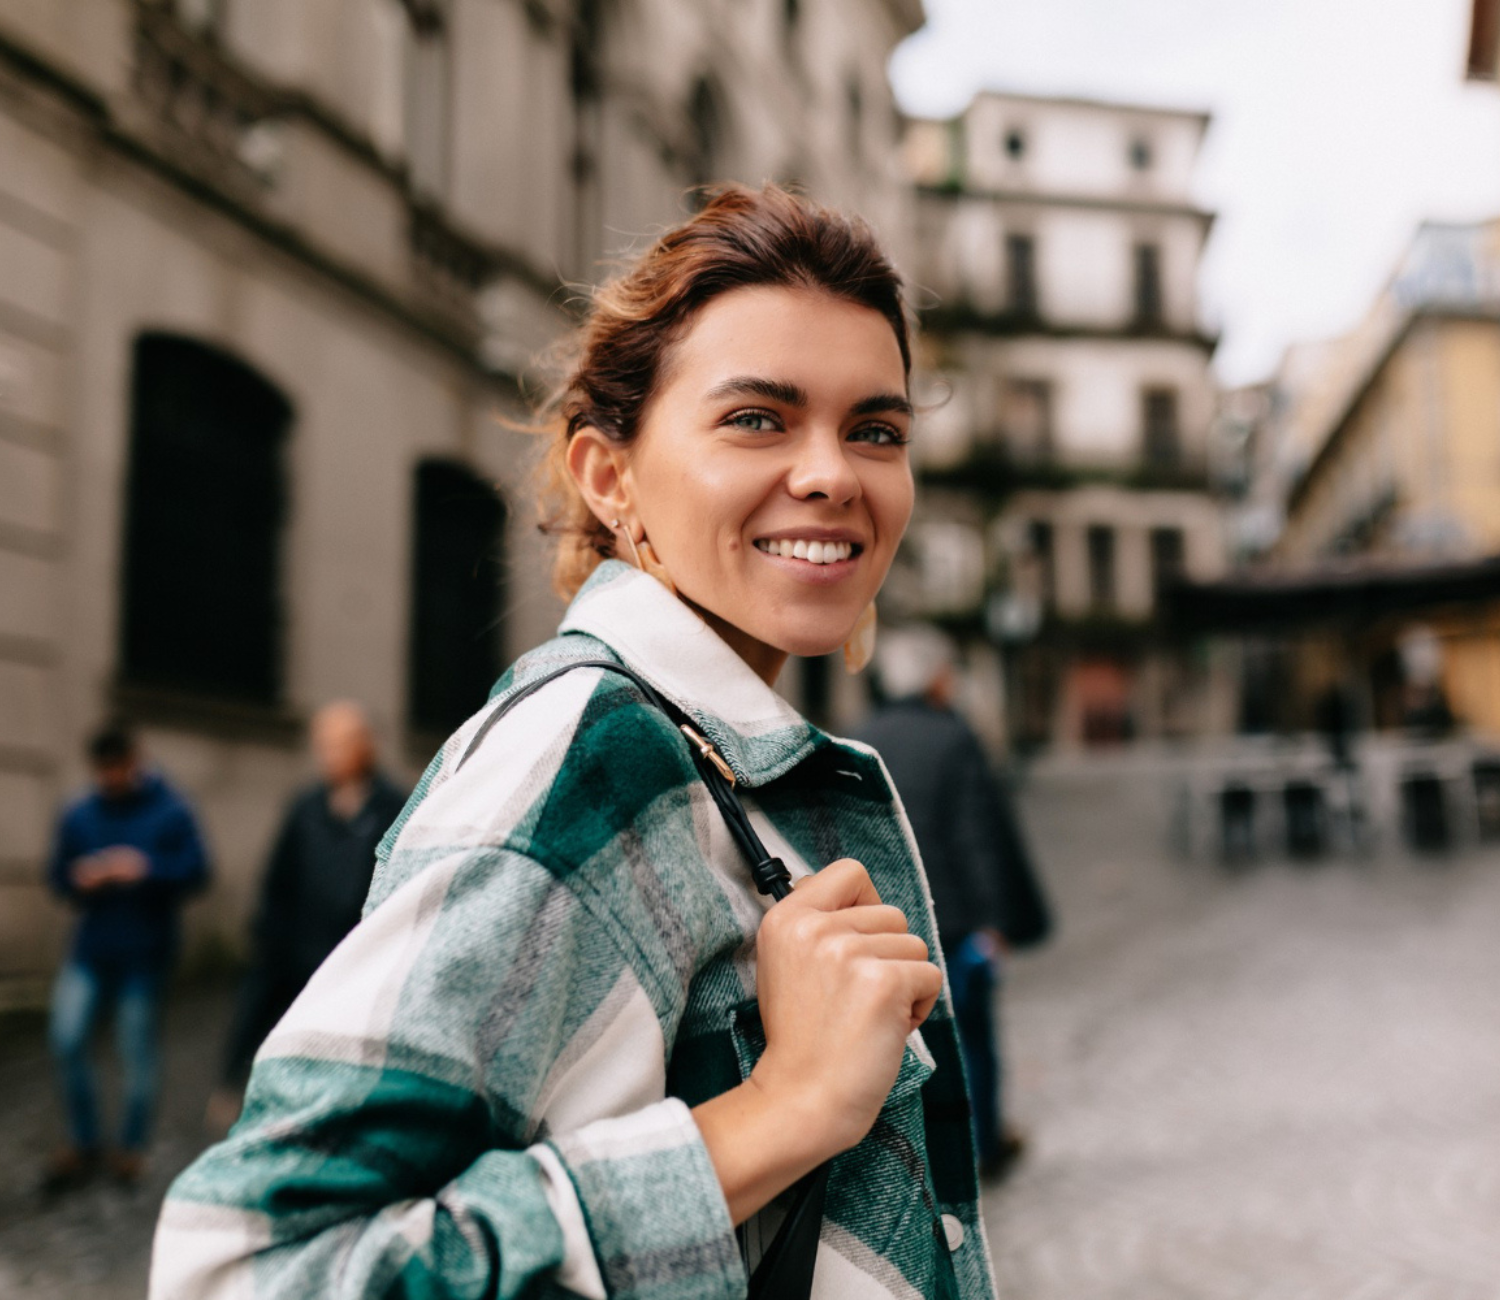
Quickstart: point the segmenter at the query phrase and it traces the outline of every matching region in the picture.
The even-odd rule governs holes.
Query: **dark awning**
[[[1248,574],[1208,583],[1177,583],[1162,591],[1162,618],[1176,629],[1187,632],[1282,631],[1317,627],[1366,625],[1389,615],[1438,611],[1442,607],[1500,601],[1500,555],[1474,561],[1397,567],[1388,563]]]

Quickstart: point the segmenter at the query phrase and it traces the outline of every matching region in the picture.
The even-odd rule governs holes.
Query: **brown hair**
[[[553,584],[568,599],[602,560],[614,554],[614,535],[586,506],[566,466],[567,447],[574,433],[588,425],[619,444],[630,444],[639,432],[642,415],[661,378],[671,349],[698,310],[720,294],[746,286],[779,286],[820,290],[879,312],[892,325],[907,374],[911,367],[910,341],[900,279],[867,225],[771,184],[757,189],[731,184],[714,190],[699,213],[661,236],[625,273],[598,289],[575,341],[577,352],[570,374],[548,406],[551,443],[546,456],[541,503],[543,530],[558,537]]]

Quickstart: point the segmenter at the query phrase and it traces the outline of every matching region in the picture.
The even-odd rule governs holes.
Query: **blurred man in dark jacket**
[[[1007,949],[1040,943],[1050,931],[1050,918],[1011,804],[974,732],[952,706],[957,677],[951,645],[935,628],[915,627],[884,632],[877,662],[885,703],[858,735],[880,752],[908,814],[930,884],[940,940],[946,958],[974,1106],[975,1135],[982,1173],[1000,1177],[1021,1152],[1021,1138],[1005,1124],[996,1006],[1002,955]]]
[[[403,807],[406,795],[378,770],[373,733],[360,706],[343,700],[323,707],[312,719],[309,738],[321,779],[292,797],[266,867],[252,938],[252,964],[242,984],[227,1046],[221,1086],[210,1102],[209,1127],[224,1130],[238,1113],[240,1096],[256,1050],[324,960],[359,920],[375,868],[375,848]]]
[[[197,822],[190,807],[161,775],[145,767],[132,734],[112,725],[95,734],[88,745],[93,787],[66,808],[58,823],[48,873],[49,886],[81,913],[70,951],[53,991],[49,1037],[60,1071],[72,1143],[53,1160],[42,1183],[45,1191],[57,1193],[86,1182],[100,1166],[101,1138],[89,1044],[98,1014],[113,1007],[123,1076],[123,1117],[118,1148],[109,1154],[110,1171],[123,1182],[136,1182],[142,1173],[157,1091],[157,1024],[161,997],[179,946],[179,908],[187,896],[207,883],[208,864]]]

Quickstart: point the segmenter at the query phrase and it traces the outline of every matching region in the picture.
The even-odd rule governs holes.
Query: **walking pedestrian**
[[[412,1295],[737,1300],[790,1217],[820,1297],[993,1300],[958,1044],[942,988],[926,886],[884,769],[868,748],[827,738],[772,689],[790,653],[868,658],[873,603],[912,511],[910,352],[899,280],[866,227],[780,189],[728,187],[596,295],[553,424],[555,577],[573,600],[556,638],[520,659],[485,706],[445,744],[386,841],[363,921],[322,967],[256,1057],[241,1123],[174,1184],[157,1231],[152,1286],[156,1298]],[[823,1203],[787,1190],[831,1160]],[[766,1300],[807,1300],[807,1286],[764,1290]]]
[[[43,1178],[43,1190],[52,1194],[83,1185],[104,1165],[120,1182],[135,1183],[143,1173],[158,1087],[158,1018],[164,987],[179,947],[179,909],[187,896],[207,883],[208,863],[197,821],[187,802],[160,773],[146,766],[131,732],[113,724],[94,734],[87,749],[93,787],[65,809],[58,822],[48,873],[49,887],[81,913],[70,949],[53,991],[49,1038],[60,1076],[71,1143],[52,1160]],[[90,1041],[97,1019],[113,1009],[123,1084],[123,1114],[117,1147],[103,1152]]]
[[[374,872],[376,847],[405,803],[405,794],[379,768],[373,731],[362,707],[351,701],[338,701],[321,708],[311,720],[308,737],[320,778],[289,801],[262,879],[258,909],[252,927],[251,963],[241,984],[226,1048],[221,1083],[209,1102],[207,1125],[222,1134],[238,1116],[243,1088],[256,1050],[327,956],[358,922]]]
[[[857,734],[882,755],[909,817],[931,888],[940,943],[947,959],[957,1022],[972,1095],[973,1117],[981,1174],[1001,1178],[1023,1151],[1023,1140],[1005,1119],[1003,1059],[998,1004],[1006,951],[1043,942],[1051,928],[1050,914],[1014,810],[975,733],[953,705],[957,681],[953,646],[940,631],[926,625],[886,632],[876,661],[886,702]]]

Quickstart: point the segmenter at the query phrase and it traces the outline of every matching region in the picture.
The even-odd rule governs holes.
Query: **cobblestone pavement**
[[[1227,876],[1216,865],[1166,860],[1150,783],[1085,770],[1032,785],[1025,802],[1027,821],[1063,917],[1052,947],[1013,962],[1005,1002],[1013,1117],[1032,1139],[1026,1160],[985,1202],[1002,1297],[1009,1300],[1488,1300],[1500,1298],[1500,851],[1471,848],[1445,860],[1415,860],[1388,850],[1368,862],[1270,863]]]
[[[1022,1166],[985,1201],[1003,1300],[1500,1300],[1500,852],[1467,851],[1427,864],[1392,855],[1298,867],[1272,863],[1234,874],[1166,857],[1160,779],[1126,767],[1095,764],[1033,778],[1022,805],[1062,921],[1055,943],[1012,964],[1005,1007],[1013,1114],[1032,1142]],[[143,1295],[152,1226],[166,1183],[195,1153],[228,1001],[222,992],[178,996],[169,1013],[162,1126],[148,1183],[133,1194],[102,1184],[44,1209],[32,1193],[37,1173],[60,1133],[39,1024],[0,1028],[0,1300],[138,1300]]]

